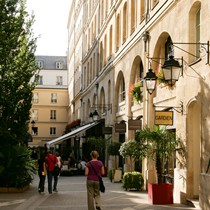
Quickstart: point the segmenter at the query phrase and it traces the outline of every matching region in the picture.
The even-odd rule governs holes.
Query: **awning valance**
[[[97,126],[95,125],[99,124],[99,122],[92,122],[92,123],[82,126],[64,135],[52,140],[47,142],[46,144],[48,145],[52,145],[57,144],[61,142],[70,138],[70,137],[74,137],[78,134],[87,130],[94,126]]]

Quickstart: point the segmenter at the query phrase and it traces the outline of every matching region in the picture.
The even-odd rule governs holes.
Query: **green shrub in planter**
[[[142,174],[139,172],[133,171],[135,172],[128,172],[124,173],[123,178],[123,183],[122,187],[127,190],[127,189],[131,189],[133,188],[139,191],[141,191],[144,183],[144,180]]]

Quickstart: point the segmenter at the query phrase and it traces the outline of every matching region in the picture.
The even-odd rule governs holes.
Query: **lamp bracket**
[[[172,106],[155,106],[154,104],[154,107],[162,108],[166,108],[175,110],[176,112],[181,113],[182,116],[184,112],[183,103],[184,102],[180,101],[180,106],[176,107]]]
[[[206,64],[209,64],[209,41],[205,42],[207,43],[201,42],[190,43],[184,42],[174,42],[173,41],[172,46],[177,48],[178,49],[179,49],[184,52],[198,59],[200,59],[200,57],[196,56],[196,55],[189,52],[185,50],[178,46],[179,45],[200,45],[200,52],[201,52],[205,51],[205,55],[207,56]]]

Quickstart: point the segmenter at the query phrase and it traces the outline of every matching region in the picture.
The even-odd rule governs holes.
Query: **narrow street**
[[[73,176],[67,177],[61,176],[59,179],[58,189],[58,193],[54,193],[49,195],[47,191],[47,181],[45,187],[45,195],[41,195],[37,192],[38,178],[36,175],[35,179],[29,190],[23,193],[0,193],[0,209],[5,210],[67,210],[87,210],[86,187],[86,177],[82,176]],[[200,208],[194,208],[177,204],[169,205],[152,205],[148,203],[147,192],[125,191],[121,188],[122,184],[120,183],[111,183],[107,177],[103,178],[106,188],[106,192],[103,194],[101,194],[102,204],[102,210],[173,210],[186,210],[191,209],[196,210]]]

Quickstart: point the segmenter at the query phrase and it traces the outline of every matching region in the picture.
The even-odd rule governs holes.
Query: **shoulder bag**
[[[98,175],[94,167],[91,163],[90,161],[90,164],[92,168],[94,171],[94,172],[97,176],[99,180],[99,188],[102,193],[106,192],[105,191],[105,187],[101,176]]]

